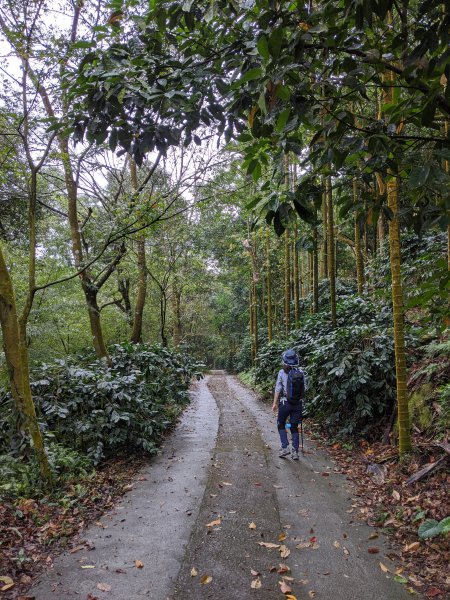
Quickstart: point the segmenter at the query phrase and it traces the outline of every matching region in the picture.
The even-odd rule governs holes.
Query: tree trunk
[[[328,273],[330,284],[330,301],[331,323],[332,327],[335,328],[337,323],[336,310],[336,277],[335,268],[336,264],[335,257],[334,221],[331,177],[329,175],[326,179],[327,213],[328,231]]]
[[[318,228],[316,224],[313,228],[313,248],[312,252],[313,284],[313,313],[317,313],[319,309],[319,286],[318,288],[319,280],[319,276],[318,243]],[[316,215],[317,220],[317,211],[315,211]]]
[[[400,236],[398,213],[399,209],[399,180],[395,173],[388,169],[387,194],[388,206],[393,214],[393,218],[389,222],[389,240],[393,313],[396,378],[397,402],[398,410],[399,454],[404,454],[411,449],[410,425],[407,388],[407,380],[405,348],[403,296],[401,274],[401,259]],[[396,77],[394,73],[386,72],[384,78],[389,87],[387,88],[385,102],[393,102],[393,89]],[[387,21],[391,21],[390,15]],[[401,129],[402,123],[397,129]]]
[[[166,332],[166,323],[167,303],[167,299],[166,294],[164,290],[160,290],[160,330],[161,342],[163,347],[168,347],[168,342]]]
[[[290,304],[291,300],[290,271],[290,237],[287,229],[285,232],[285,296],[284,301],[285,323],[285,332],[288,336],[290,329]]]
[[[137,256],[138,278],[138,289],[134,313],[133,326],[131,336],[131,343],[142,343],[142,337],[143,315],[145,305],[147,288],[147,270],[145,244],[145,234],[140,234],[137,240]],[[138,191],[138,182],[136,164],[132,157],[130,160],[130,171],[131,187],[135,195]]]
[[[42,435],[39,428],[29,380],[28,355],[25,330],[25,339],[21,336],[12,281],[0,246],[0,321],[3,339],[3,346],[11,390],[18,412],[24,420],[24,425],[32,440],[41,476],[46,485],[50,487],[52,480],[51,471],[45,451]]]
[[[320,278],[323,279],[328,277],[328,260],[327,249],[328,245],[327,241],[328,231],[328,225],[326,201],[327,201],[326,192],[325,177],[323,181],[323,186],[324,190],[322,194],[322,205],[321,209],[322,217],[322,249],[321,253],[320,274]]]
[[[178,348],[181,342],[182,334],[181,303],[181,293],[179,289],[178,284],[175,277],[172,287],[172,304],[174,321],[173,336],[173,343],[176,348]]]
[[[253,337],[254,355],[255,361],[259,349],[258,330],[258,326],[257,303],[257,294],[256,279],[254,275],[252,277],[252,308],[253,330]]]
[[[361,247],[361,243],[360,226],[357,212],[355,212],[354,233],[355,231],[355,255],[356,261],[357,283],[358,294],[362,295],[365,282],[364,273],[364,264],[362,251]],[[353,178],[353,198],[355,206],[356,207],[358,203],[358,186],[356,178]]]
[[[300,286],[299,263],[299,253],[297,245],[298,231],[298,227],[296,222],[294,232],[293,255],[293,264],[294,292],[294,308],[295,326],[299,328],[300,318]]]
[[[272,284],[271,279],[272,275],[271,273],[270,250],[270,232],[267,228],[266,235],[266,286],[267,308],[267,320],[268,342],[272,341],[273,334],[272,329]]]

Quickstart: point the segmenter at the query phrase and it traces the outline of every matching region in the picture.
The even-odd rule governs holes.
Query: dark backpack
[[[300,369],[293,368],[288,372],[287,385],[286,395],[288,403],[295,405],[300,404],[303,398],[305,386],[303,373]]]

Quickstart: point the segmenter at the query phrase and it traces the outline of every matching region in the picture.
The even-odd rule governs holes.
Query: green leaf
[[[96,45],[94,41],[91,41],[79,40],[72,45],[72,49],[83,49],[90,48]]]
[[[443,530],[442,528],[442,524],[437,521],[433,519],[426,519],[419,528],[418,533],[419,538],[423,539],[432,538],[437,536],[441,534]]]
[[[442,527],[442,532],[443,534],[447,534],[450,533],[450,516],[449,516],[445,518],[440,522],[441,529]]]
[[[269,38],[268,45],[270,53],[274,58],[278,58],[280,54],[281,49],[284,35],[284,31],[282,27],[278,27],[273,30]]]
[[[255,68],[251,69],[244,74],[242,78],[237,81],[233,86],[234,88],[237,83],[238,86],[243,83],[245,83],[252,80],[259,79],[262,75],[262,70],[259,66]]]
[[[264,35],[259,38],[259,39],[257,43],[257,48],[259,53],[265,60],[269,60],[270,56],[268,43],[267,39]]]
[[[427,164],[425,165],[416,167],[411,170],[409,177],[409,184],[412,189],[416,189],[422,187],[426,182],[428,178],[430,172],[431,164]]]
[[[282,131],[286,124],[289,118],[291,110],[290,107],[286,107],[280,114],[277,120],[275,130],[278,132]]]

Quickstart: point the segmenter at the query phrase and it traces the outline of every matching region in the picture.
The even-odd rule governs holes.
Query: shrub
[[[201,377],[200,366],[187,355],[170,351],[159,346],[125,344],[113,346],[111,353],[111,364],[80,355],[40,366],[32,372],[32,389],[42,429],[58,450],[54,454],[53,467],[58,474],[65,468],[70,469],[70,462],[79,460],[70,454],[71,449],[83,454],[94,464],[122,450],[154,453],[161,436],[174,421],[188,400],[188,385],[193,376]],[[28,444],[16,426],[17,416],[8,394],[3,394],[1,404],[0,430],[5,433],[0,452],[11,453],[14,458],[32,457]],[[51,462],[51,444],[47,444]],[[62,451],[62,446],[67,450],[66,455]]]

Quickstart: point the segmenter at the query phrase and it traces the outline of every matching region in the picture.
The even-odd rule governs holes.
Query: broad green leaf
[[[290,107],[286,107],[280,114],[277,120],[275,130],[278,132],[282,131],[286,124],[289,118],[291,110]]]
[[[257,43],[257,48],[259,53],[265,60],[269,60],[270,56],[268,42],[266,36],[262,35],[259,39]]]
[[[424,164],[426,165],[419,166],[412,169],[409,176],[409,183],[410,187],[414,189],[422,187],[426,182],[428,178],[430,172],[431,164]]]
[[[423,539],[432,538],[437,536],[441,534],[443,529],[441,523],[433,519],[426,519],[419,528],[418,533],[419,538]]]
[[[281,49],[283,41],[284,33],[284,29],[281,27],[276,27],[272,32],[269,38],[268,45],[270,53],[274,58],[278,58],[280,54]]]

